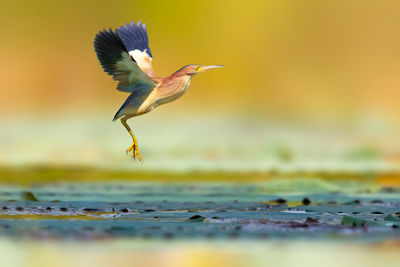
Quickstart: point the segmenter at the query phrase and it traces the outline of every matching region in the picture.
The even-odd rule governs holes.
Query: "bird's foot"
[[[127,153],[131,152],[131,155],[133,159],[137,159],[136,158],[141,162],[143,161],[143,159],[140,154],[139,151],[138,146],[136,142],[133,142],[131,146],[126,150]]]

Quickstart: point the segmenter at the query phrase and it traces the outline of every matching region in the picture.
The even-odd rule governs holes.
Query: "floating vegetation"
[[[307,185],[307,180],[302,180],[301,192],[295,191],[300,181],[296,180],[290,187],[290,180],[263,182],[239,183],[219,182],[173,183],[151,182],[147,183],[139,182],[64,183],[34,185],[27,187],[15,185],[3,186],[0,190],[0,235],[20,237],[78,238],[116,238],[120,237],[165,238],[234,238],[251,239],[274,238],[285,239],[302,238],[376,241],[390,239],[400,239],[400,192],[394,187],[390,190],[384,190],[374,185],[362,189],[353,182],[346,185],[346,190],[340,191],[336,189],[344,184],[311,179]]]

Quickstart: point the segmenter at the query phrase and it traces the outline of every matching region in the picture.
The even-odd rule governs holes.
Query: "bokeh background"
[[[400,77],[400,0],[204,0],[200,1],[170,0],[62,0],[0,0],[0,202],[0,256],[3,262],[16,266],[70,266],[76,261],[104,265],[140,262],[168,266],[266,266],[324,266],[328,265],[375,266],[382,262],[399,263],[399,248],[397,224],[400,177],[400,123],[399,119]],[[146,22],[155,72],[165,77],[186,64],[224,64],[226,68],[213,70],[196,76],[186,94],[176,101],[128,121],[138,138],[144,164],[135,162],[124,152],[132,140],[119,122],[113,123],[112,118],[128,95],[115,89],[116,84],[101,68],[93,48],[93,40],[97,32],[105,28],[116,28],[133,20]],[[244,223],[233,233],[266,229],[262,239],[249,240],[233,234],[227,239],[208,236],[197,239],[203,228],[193,231],[197,225],[229,230],[230,223]],[[221,221],[204,223],[189,221],[195,213]],[[305,208],[295,209],[307,201],[321,213],[309,212]],[[292,223],[297,231],[279,234],[286,223]],[[171,222],[181,224],[174,237],[168,229]],[[204,203],[214,206],[192,210],[191,205]],[[334,229],[325,237],[317,239],[324,229]],[[353,211],[345,224],[344,211]],[[255,211],[242,208],[254,202]],[[125,228],[123,218],[129,218],[130,227]],[[104,209],[103,203],[111,204],[113,209]],[[130,236],[126,230],[140,229]],[[279,200],[282,210],[274,208]],[[361,218],[357,225],[351,218]],[[173,209],[162,210],[164,204]]]
[[[400,68],[399,1],[321,1],[313,0],[291,1],[266,0],[260,1],[182,1],[15,1],[3,0],[1,4],[0,29],[0,165],[86,165],[110,168],[147,169],[231,169],[310,168],[396,168],[400,157],[399,124]],[[148,114],[129,121],[137,136],[145,164],[134,164],[124,151],[130,143],[130,137],[119,123],[111,123],[113,116],[128,95],[115,89],[115,82],[101,70],[93,49],[93,37],[102,28],[115,28],[133,20],[147,23],[155,72],[164,77],[186,64],[225,64],[227,68],[210,71],[195,77],[187,93],[177,101],[159,108]]]

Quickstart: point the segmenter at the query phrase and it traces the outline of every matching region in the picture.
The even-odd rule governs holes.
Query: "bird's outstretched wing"
[[[149,47],[149,43],[146,25],[140,22],[137,24],[133,21],[130,25],[128,22],[125,26],[121,26],[115,31],[121,39],[129,53],[129,54],[137,64],[144,72],[150,76],[154,74],[151,62],[152,60],[152,55]]]
[[[110,29],[109,31],[104,30],[99,32],[96,36],[94,42],[95,51],[100,62],[105,72],[112,76],[114,80],[118,81],[117,89],[126,92],[132,92],[140,89],[149,90],[154,88],[157,84],[144,72],[149,70],[149,69],[138,64],[139,59],[136,59],[132,54],[137,56],[144,44],[141,40],[144,38],[140,29],[144,29],[142,25],[141,27],[135,24],[137,28],[131,32],[131,36],[127,38],[127,33],[120,29],[114,32]],[[130,54],[130,47],[135,46],[140,49],[134,49]],[[130,41],[130,43],[123,41],[122,36]],[[146,36],[147,38],[147,32],[145,30]],[[136,44],[133,40],[137,40]],[[146,48],[142,51],[146,52]],[[150,62],[151,67],[151,59]]]

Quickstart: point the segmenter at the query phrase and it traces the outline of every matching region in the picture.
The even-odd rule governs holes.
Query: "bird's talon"
[[[141,163],[143,162],[143,159],[140,154],[138,150],[136,150],[136,156]]]
[[[136,143],[131,143],[133,144],[129,147],[128,148],[126,151],[128,153],[134,148],[135,144]]]
[[[137,144],[134,141],[130,147],[129,146],[127,150],[126,151],[126,152],[131,154],[131,156],[134,160],[138,159],[141,162],[143,162],[143,159],[140,154],[139,151]]]
[[[131,154],[131,157],[135,160],[136,160],[137,152],[138,154],[137,150],[137,146],[136,143],[132,143],[132,145],[131,146],[127,148],[126,152]]]
[[[135,159],[137,156],[137,158],[141,163],[143,159],[142,158],[139,152],[138,146],[135,142],[132,152],[132,155]]]

